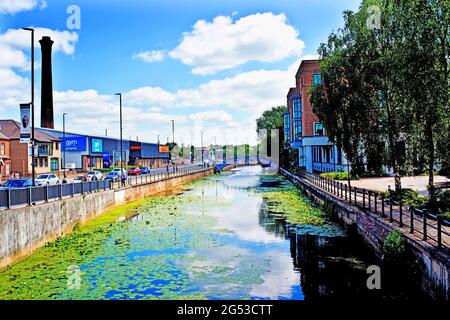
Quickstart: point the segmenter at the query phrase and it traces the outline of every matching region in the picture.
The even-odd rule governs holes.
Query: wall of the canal
[[[382,251],[384,240],[389,233],[397,229],[393,226],[375,215],[363,211],[356,207],[344,202],[340,201],[324,192],[312,185],[302,180],[289,179],[296,185],[311,199],[317,204],[321,206],[325,206],[331,215],[346,228],[356,232],[378,257],[382,258]],[[408,250],[419,264],[420,270],[422,274],[423,289],[433,297],[439,299],[450,300],[450,261],[447,255],[432,245],[425,241],[421,241],[409,234],[404,233]]]
[[[175,187],[204,177],[212,174],[214,170],[210,169],[195,173],[166,179],[137,186],[128,187],[124,189],[103,191],[31,206],[0,211],[0,270],[32,254],[35,250],[56,239],[71,232],[75,225],[83,225],[112,208],[116,206],[137,200],[141,198],[169,191]]]

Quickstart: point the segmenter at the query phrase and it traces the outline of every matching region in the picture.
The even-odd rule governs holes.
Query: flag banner
[[[30,104],[21,104],[20,107],[20,113],[21,117],[20,126],[20,143],[29,143],[31,138],[31,129]]]

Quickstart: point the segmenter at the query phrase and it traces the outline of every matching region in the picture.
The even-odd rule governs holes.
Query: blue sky
[[[29,100],[29,66],[28,33],[19,30],[23,26],[38,27],[37,37],[50,34],[55,41],[53,60],[56,127],[60,127],[60,113],[69,112],[69,128],[75,131],[102,134],[106,128],[113,135],[117,134],[117,101],[113,96],[116,91],[124,94],[126,136],[139,136],[140,140],[155,141],[157,133],[164,138],[170,135],[170,119],[176,119],[176,140],[198,143],[200,130],[205,131],[206,140],[215,137],[219,143],[254,142],[254,119],[264,110],[274,105],[284,104],[286,92],[294,82],[295,70],[302,57],[310,58],[332,30],[342,25],[342,10],[357,10],[360,0],[301,0],[213,1],[195,0],[187,2],[178,0],[158,1],[112,1],[0,0],[0,94],[0,118],[18,118],[18,103]],[[81,13],[81,29],[69,30],[66,22],[70,15],[66,13],[68,5],[78,5]],[[40,49],[36,47],[37,76],[36,89],[38,96],[40,91]]]

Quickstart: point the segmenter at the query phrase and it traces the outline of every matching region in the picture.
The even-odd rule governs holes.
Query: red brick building
[[[300,65],[295,77],[296,79],[296,87],[289,89],[287,97],[287,105],[290,111],[284,115],[285,130],[285,142],[288,142],[292,148],[298,149],[299,157],[299,166],[304,167],[309,172],[320,172],[343,171],[347,171],[346,161],[342,154],[334,144],[330,143],[323,125],[313,110],[310,100],[310,96],[309,91],[313,85],[321,83],[320,66],[320,60],[303,60]],[[289,134],[287,139],[286,134]]]
[[[0,178],[5,179],[9,178],[11,174],[11,169],[10,148],[10,142],[9,138],[0,132]]]

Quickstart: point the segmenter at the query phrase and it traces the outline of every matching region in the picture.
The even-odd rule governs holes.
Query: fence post
[[[399,206],[399,212],[400,220],[399,218],[400,222],[400,227],[403,227],[403,204],[401,200],[400,199]]]
[[[377,202],[378,196],[376,192],[374,194],[374,209],[376,215],[377,213]]]
[[[76,184],[72,183],[71,186],[71,197],[74,197],[74,185]]]
[[[348,192],[347,188],[347,184],[344,185],[345,189],[345,201],[349,200],[348,199],[347,190]]]
[[[11,205],[11,190],[9,189],[7,189],[7,198],[6,205],[7,209],[10,209]]]
[[[412,206],[410,206],[410,233],[413,234],[414,232],[414,207]]]
[[[381,197],[382,203],[382,216],[384,219],[385,215],[385,199],[384,192]]]
[[[32,203],[32,189],[30,186],[28,189],[28,199],[29,197],[28,201],[29,199],[28,203],[31,207]]]
[[[48,200],[49,196],[48,191],[48,185],[45,186],[45,192],[46,196],[45,199],[47,203],[49,199]]]
[[[427,212],[423,211],[423,240],[426,241],[428,237],[427,234],[427,222],[426,213]]]
[[[84,183],[82,180],[81,185],[81,194],[84,194]]]
[[[368,194],[368,209],[370,213],[371,210],[371,192],[369,189]]]
[[[442,248],[442,229],[441,216],[438,215],[437,218],[437,236],[438,248]]]
[[[63,197],[63,195],[62,184],[59,184],[59,189],[58,187],[59,193],[59,198],[62,199]]]
[[[393,220],[393,212],[392,203],[392,199],[389,199],[390,205],[390,213],[389,220],[392,224]]]
[[[358,188],[354,187],[354,193],[355,197],[354,200],[354,204],[357,205],[357,189]]]
[[[365,189],[362,189],[363,195],[363,209],[364,211],[366,206],[365,199]]]

